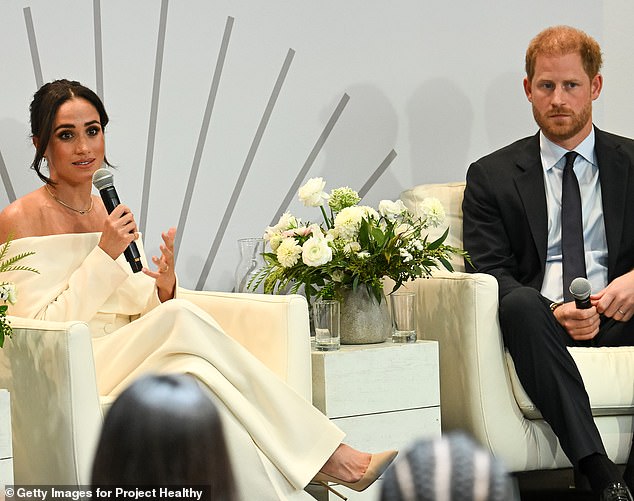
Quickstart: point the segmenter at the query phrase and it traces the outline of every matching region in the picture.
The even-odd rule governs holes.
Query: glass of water
[[[391,311],[393,328],[392,341],[396,343],[404,343],[415,342],[417,338],[416,329],[416,317],[415,313],[416,297],[415,292],[395,292],[390,295]]]
[[[315,334],[315,349],[319,351],[327,351],[338,350],[340,347],[340,303],[336,300],[317,300],[313,306],[313,319]]]

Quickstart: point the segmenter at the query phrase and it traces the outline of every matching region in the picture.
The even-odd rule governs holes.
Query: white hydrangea
[[[444,208],[438,198],[428,197],[417,204],[417,212],[424,222],[426,227],[437,227],[444,223],[446,215]]]
[[[305,206],[314,207],[323,206],[326,201],[328,200],[329,196],[325,191],[324,193],[325,181],[320,177],[309,179],[306,184],[299,188],[298,194],[299,198]]]

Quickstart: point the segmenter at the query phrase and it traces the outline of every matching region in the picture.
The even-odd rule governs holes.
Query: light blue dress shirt
[[[602,290],[607,284],[607,245],[603,215],[598,165],[594,148],[595,144],[595,136],[593,128],[588,137],[574,149],[578,154],[573,167],[578,180],[581,194],[585,258],[587,277],[592,286],[592,294]],[[542,295],[554,301],[563,301],[562,266],[561,235],[561,201],[562,179],[566,150],[550,141],[540,131],[540,146],[546,193],[548,221],[548,246],[544,280],[541,289]]]

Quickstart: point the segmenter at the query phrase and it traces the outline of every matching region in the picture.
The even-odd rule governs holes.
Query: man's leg
[[[601,329],[599,334],[595,339],[595,346],[629,346],[634,345],[634,322],[631,321],[626,323],[620,322],[610,319],[605,319],[602,323]],[[634,441],[631,447],[630,452],[623,475],[626,483],[631,491],[634,487]]]
[[[538,408],[557,436],[562,448],[574,466],[579,468],[589,479],[594,490],[601,491],[610,483],[623,481],[617,468],[607,457],[600,435],[593,420],[588,396],[578,369],[566,347],[576,344],[558,323],[549,307],[549,302],[535,289],[522,287],[505,296],[501,302],[499,316],[505,343],[514,361],[518,376],[528,395]]]

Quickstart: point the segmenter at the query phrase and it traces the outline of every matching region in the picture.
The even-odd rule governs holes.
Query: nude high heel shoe
[[[312,481],[320,483],[330,490],[334,491],[325,482],[329,482],[338,484],[359,492],[364,490],[377,480],[397,456],[399,451],[391,450],[380,453],[372,454],[370,462],[362,477],[357,482],[347,482],[322,472],[318,472]],[[337,492],[333,492],[343,499],[347,499]]]

